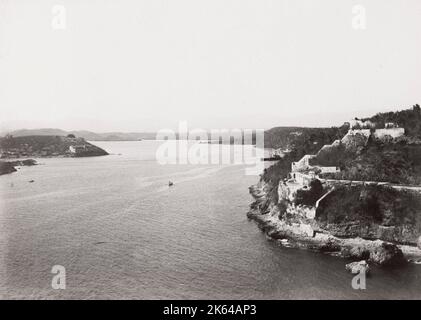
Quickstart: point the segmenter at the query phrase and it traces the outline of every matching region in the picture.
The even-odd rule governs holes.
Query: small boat
[[[30,180],[27,182],[32,183],[34,182],[34,180]]]
[[[169,181],[168,185],[171,186],[173,186],[175,184],[171,181]]]

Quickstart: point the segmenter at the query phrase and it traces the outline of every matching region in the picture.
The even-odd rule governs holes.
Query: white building
[[[374,135],[377,138],[385,138],[383,137],[389,136],[393,138],[397,138],[404,135],[405,133],[405,132],[404,128],[400,128],[392,127],[393,128],[377,129],[375,130]]]
[[[363,121],[358,119],[354,119],[349,121],[350,127],[350,129],[367,129],[374,128],[375,126],[375,124],[369,120],[365,121]]]

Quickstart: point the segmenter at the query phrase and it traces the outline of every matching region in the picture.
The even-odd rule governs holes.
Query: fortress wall
[[[397,138],[404,135],[405,131],[404,128],[387,128],[383,129],[376,129],[374,133],[374,135],[375,137],[380,139],[386,137],[386,136],[390,136],[393,138]]]

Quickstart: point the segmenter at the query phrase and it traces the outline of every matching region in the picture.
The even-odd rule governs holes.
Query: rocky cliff
[[[375,222],[368,218],[362,217],[363,212],[352,211],[345,214],[334,213],[330,218],[326,216],[329,207],[337,201],[336,197],[341,195],[332,193],[329,201],[318,207],[296,203],[290,199],[291,190],[282,183],[278,187],[278,200],[273,195],[273,186],[263,180],[249,189],[255,200],[251,205],[248,217],[256,221],[261,229],[271,238],[291,247],[302,248],[335,255],[346,258],[363,259],[381,265],[395,265],[403,263],[411,258],[417,260],[421,258],[421,251],[414,246],[405,246],[409,244],[414,245],[413,241],[420,234],[410,221],[404,220],[396,220],[393,226],[384,226],[381,221],[386,222],[389,211],[385,211],[384,220]]]
[[[249,189],[255,201],[251,204],[248,217],[258,222],[260,227],[272,238],[292,246],[301,247],[357,259],[362,259],[384,265],[401,263],[406,260],[416,260],[421,262],[421,220],[421,190],[420,179],[421,139],[418,133],[419,123],[411,120],[415,114],[419,116],[419,105],[412,110],[389,114],[384,118],[388,120],[393,118],[395,122],[370,122],[373,128],[355,128],[349,123],[348,130],[345,135],[334,141],[330,131],[323,131],[309,135],[288,133],[287,146],[291,151],[275,164],[264,171],[259,182]],[[379,130],[387,135],[380,139],[375,133]],[[291,140],[291,136],[298,136],[302,140]],[[396,137],[387,133],[399,132]],[[381,114],[372,119],[383,119]],[[326,143],[321,147],[320,142]]]

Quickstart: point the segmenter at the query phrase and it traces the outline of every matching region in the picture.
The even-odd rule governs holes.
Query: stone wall
[[[294,180],[299,184],[303,186],[309,185],[312,180],[316,178],[316,176],[314,173],[308,174],[306,174],[298,172],[293,172],[291,175]]]
[[[383,129],[376,129],[374,133],[374,135],[376,138],[381,139],[387,136],[391,136],[393,138],[397,138],[404,135],[405,133],[405,132],[404,128],[387,128]]]

